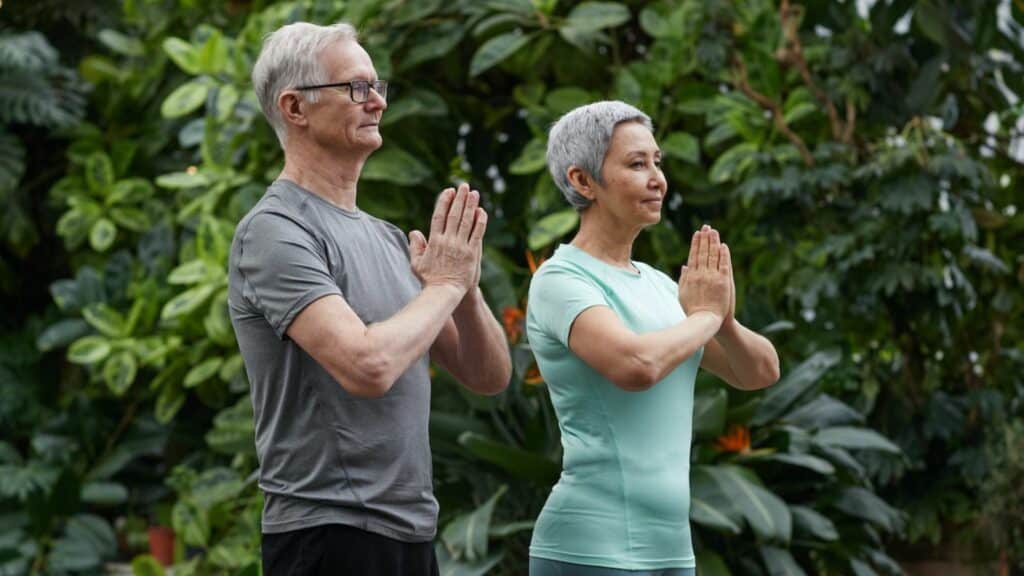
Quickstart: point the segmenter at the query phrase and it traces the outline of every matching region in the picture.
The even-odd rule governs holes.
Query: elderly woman
[[[694,386],[698,366],[708,370],[734,387],[747,390],[765,388],[779,379],[778,357],[770,341],[742,326],[734,317],[734,289],[730,253],[717,232],[706,225],[693,234],[689,256],[677,282],[651,266],[631,259],[633,243],[642,229],[659,222],[667,185],[649,116],[628,104],[610,101],[581,106],[562,117],[551,129],[547,152],[549,171],[566,198],[580,213],[580,228],[570,245],[561,245],[537,272],[530,288],[526,330],[541,372],[548,385],[562,435],[563,470],[535,526],[530,551],[531,576],[693,575],[696,565],[689,525],[689,472]]]

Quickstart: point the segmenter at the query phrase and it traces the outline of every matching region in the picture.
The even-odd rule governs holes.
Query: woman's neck
[[[581,213],[580,229],[570,244],[582,250],[596,258],[614,266],[630,270],[635,270],[631,259],[633,243],[643,227],[630,227],[605,217],[592,206]]]

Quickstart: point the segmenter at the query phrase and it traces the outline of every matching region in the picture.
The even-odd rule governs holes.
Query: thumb
[[[410,249],[411,254],[413,257],[417,257],[421,255],[425,252],[427,243],[423,234],[418,230],[414,230],[409,233]]]

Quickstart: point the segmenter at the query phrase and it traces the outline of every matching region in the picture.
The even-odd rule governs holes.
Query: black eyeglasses
[[[371,88],[386,101],[388,88],[388,82],[385,80],[376,80],[372,81],[362,80],[352,80],[354,81],[327,84],[303,86],[296,87],[295,90],[309,90],[325,88],[339,88],[348,87],[350,96],[353,102],[358,104],[365,103],[369,97],[369,93]]]

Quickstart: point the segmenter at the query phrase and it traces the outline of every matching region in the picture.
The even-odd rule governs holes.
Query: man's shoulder
[[[275,235],[291,231],[308,230],[309,226],[303,217],[305,199],[290,193],[286,188],[276,181],[269,186],[263,196],[246,214],[239,222],[235,232],[236,239],[254,234],[262,236],[268,234]]]

